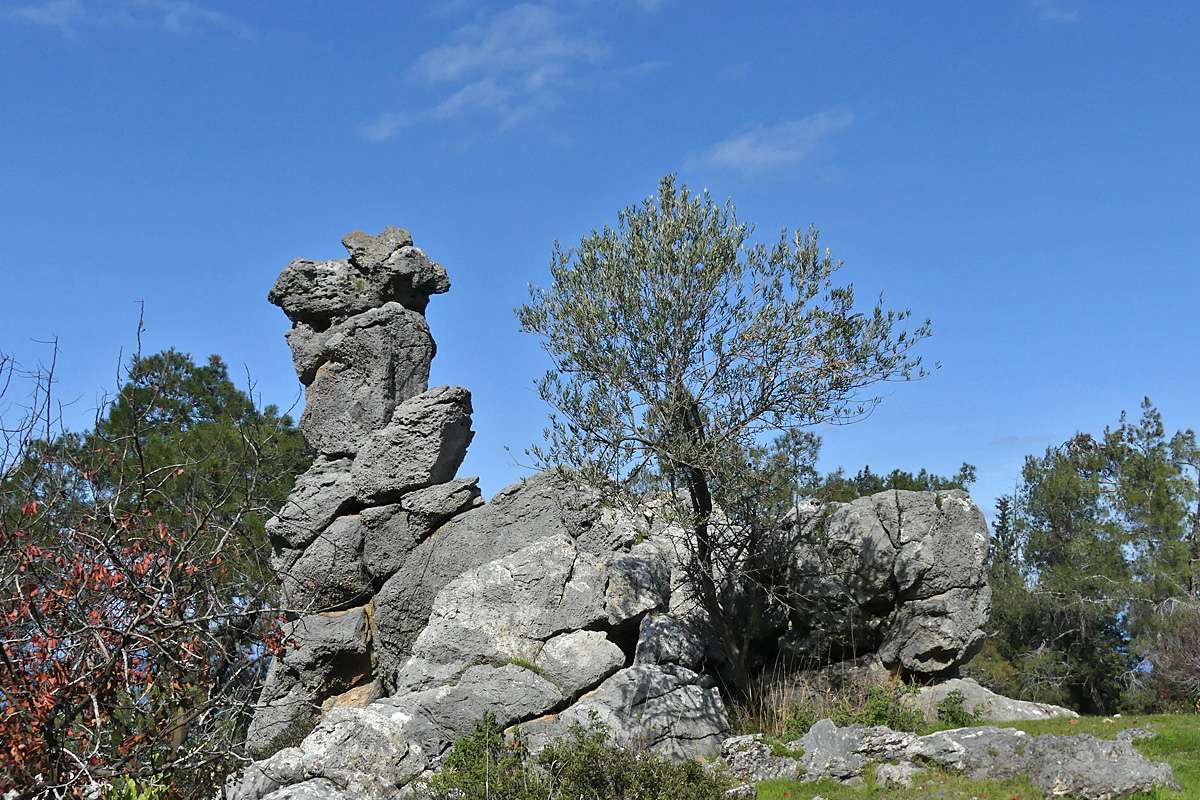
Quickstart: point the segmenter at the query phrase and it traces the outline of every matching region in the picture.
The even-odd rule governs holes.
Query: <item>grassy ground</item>
[[[1003,727],[1016,727],[1034,735],[1090,733],[1100,738],[1113,738],[1119,730],[1130,727],[1143,727],[1157,732],[1156,738],[1136,742],[1137,749],[1149,759],[1170,763],[1183,792],[1158,791],[1149,795],[1140,795],[1137,800],[1200,800],[1200,715],[1163,715],[1125,717],[1114,719],[1093,717],[1076,720],[1074,725],[1067,719],[1020,723],[1002,723]],[[769,780],[758,787],[761,800],[809,800],[818,795],[830,800],[1044,800],[1045,795],[1024,781],[971,781],[957,775],[931,770],[917,777],[910,789],[882,789],[874,784],[873,768],[866,771],[864,785],[853,787],[830,781],[807,783]]]

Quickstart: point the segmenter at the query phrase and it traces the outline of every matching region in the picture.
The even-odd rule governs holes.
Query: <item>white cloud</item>
[[[67,36],[72,36],[84,29],[111,27],[147,27],[175,33],[187,33],[205,30],[221,30],[241,36],[249,36],[250,28],[228,15],[187,0],[96,0],[86,4],[81,0],[43,0],[18,6],[11,10],[10,15],[26,22],[55,29]]]
[[[1053,22],[1069,24],[1074,24],[1080,22],[1082,18],[1080,13],[1076,10],[1063,7],[1053,0],[1035,0],[1034,5],[1041,19]]]
[[[62,33],[71,34],[84,14],[84,9],[80,0],[49,0],[41,3],[19,6],[10,11],[12,16],[30,23],[58,29]]]
[[[402,114],[387,113],[360,127],[364,137],[376,141],[386,140],[411,124],[483,114],[495,120],[501,128],[511,127],[559,104],[566,88],[580,79],[581,70],[607,57],[610,48],[595,35],[574,31],[579,21],[550,3],[522,3],[482,17],[453,31],[448,42],[422,52],[409,70],[410,80],[444,94],[432,106]]]
[[[813,157],[833,135],[849,127],[853,122],[853,114],[844,110],[827,110],[796,119],[769,125],[759,125],[731,136],[709,147],[693,161],[698,164],[712,167],[738,169],[748,171],[793,166]]]

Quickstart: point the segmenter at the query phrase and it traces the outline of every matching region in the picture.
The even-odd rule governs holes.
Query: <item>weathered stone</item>
[[[325,716],[299,746],[282,749],[267,759],[252,764],[240,775],[233,777],[226,785],[225,800],[250,800],[287,795],[271,795],[276,791],[309,781],[324,780],[333,783],[347,796],[362,800],[387,800],[429,766],[430,755],[413,742],[416,719],[377,704],[364,709],[335,709]]]
[[[425,317],[396,303],[388,303],[352,317],[321,334],[319,365],[312,368],[313,379],[306,389],[306,405],[299,424],[311,448],[328,455],[354,454],[368,436],[388,423],[399,404],[425,391],[428,385],[429,369],[435,350]]]
[[[830,719],[818,721],[798,742],[798,747],[804,754],[799,761],[808,779],[830,778],[838,780],[846,780],[860,775],[869,760],[859,750],[860,741],[854,728],[839,728]]]
[[[1086,734],[1067,736],[1043,735],[1035,738],[1029,760],[1028,774],[1031,783],[1054,797],[1066,795],[1084,800],[1111,800],[1141,793],[1149,793],[1158,788],[1180,790],[1169,765],[1150,761],[1141,756],[1129,742],[1120,740],[1112,741],[1102,740]]]
[[[577,630],[557,635],[545,642],[533,663],[544,677],[556,685],[565,696],[573,698],[600,683],[625,665],[626,657],[622,650],[601,631]]]
[[[263,756],[297,742],[311,730],[319,715],[318,709],[332,696],[341,694],[370,679],[371,670],[369,613],[367,608],[356,608],[341,612],[305,616],[288,624],[283,632],[288,646],[282,655],[272,660],[256,712],[247,735],[247,751],[256,756]]]
[[[1004,780],[1025,773],[1034,737],[1017,729],[985,726],[964,728],[938,732],[918,738],[908,749],[909,758],[919,763],[932,763],[946,769],[962,773],[974,779],[996,778]]]
[[[969,660],[983,645],[987,635],[981,628],[990,615],[991,589],[986,584],[976,587],[955,588],[928,598],[914,600],[901,604],[886,624],[883,640],[878,646],[877,655],[885,665],[900,666],[905,672],[933,675],[943,673]]]
[[[634,660],[636,664],[676,664],[696,671],[704,659],[706,647],[704,635],[697,622],[690,620],[682,620],[670,614],[651,613],[644,616],[640,625]]]
[[[355,795],[348,794],[332,781],[322,778],[317,778],[281,788],[268,795],[264,800],[358,800]]]
[[[431,673],[426,664],[456,664],[463,670],[472,665],[516,661],[532,664],[543,648],[543,643],[561,632],[578,631],[604,619],[604,573],[596,557],[578,550],[573,539],[561,533],[536,542],[512,554],[487,563],[460,575],[437,594],[427,623],[413,645],[413,658],[425,663],[419,666],[422,675]],[[402,672],[397,684],[412,686],[414,678]]]
[[[597,506],[591,499],[574,492],[551,474],[542,473],[498,492],[491,502],[453,517],[413,551],[401,569],[385,582],[376,597],[376,652],[379,659],[379,673],[390,686],[396,672],[408,659],[413,643],[428,620],[435,596],[447,584],[466,571],[516,552],[533,543],[560,533],[579,541],[598,516]]]
[[[728,737],[721,745],[721,758],[728,771],[735,779],[752,783],[775,779],[788,779],[793,780],[802,777],[803,772],[795,758],[787,756],[776,755],[770,745],[765,742],[762,733]]]
[[[363,560],[365,568],[376,580],[384,580],[396,572],[403,564],[413,549],[427,538],[444,522],[455,514],[482,504],[477,478],[469,478],[435,485],[404,495],[399,503],[365,509],[359,514],[365,527]]]
[[[963,695],[965,711],[981,719],[994,722],[1002,722],[1047,719],[1059,717],[1078,717],[1077,713],[1062,706],[1011,699],[990,691],[972,679],[954,678],[921,688],[916,693],[904,695],[901,699],[902,704],[922,713],[930,722],[937,720],[938,706],[950,692],[957,691]]]
[[[334,609],[365,601],[370,594],[371,583],[362,563],[362,555],[364,528],[358,515],[348,515],[337,518],[310,544],[286,572],[281,573],[282,590],[286,606],[291,609],[317,611]]]
[[[419,537],[422,540],[450,517],[463,511],[483,505],[477,477],[469,477],[438,484],[406,494],[401,501],[402,506],[409,516],[411,526],[426,533]]]
[[[911,762],[904,761],[897,764],[879,764],[876,768],[876,784],[882,788],[910,788],[915,777],[925,771]]]
[[[290,320],[323,328],[334,322],[394,300],[419,313],[423,313],[430,295],[447,291],[450,285],[445,270],[412,245],[411,236],[403,229],[388,227],[377,237],[355,231],[347,235],[342,242],[351,255],[348,260],[317,261],[297,258],[284,268],[268,295],[268,300],[281,308]]]
[[[666,609],[669,604],[671,587],[671,567],[666,557],[658,548],[648,543],[636,545],[629,553],[619,553],[610,559],[607,569],[607,585],[605,589],[605,603],[609,624],[618,625],[652,610]]]
[[[726,712],[718,691],[700,675],[680,667],[663,667],[656,665],[635,665],[619,671],[567,709],[552,717],[538,719],[520,726],[520,732],[533,752],[538,752],[547,742],[568,732],[573,724],[588,725],[593,717],[608,728],[611,741],[621,746],[649,750],[672,760],[709,757],[719,753],[721,743],[729,734],[729,725]]]
[[[438,387],[413,397],[396,407],[388,424],[370,435],[363,443],[352,465],[352,477],[358,498],[367,503],[399,498],[404,493],[451,480],[463,459],[473,434],[470,428],[472,408],[469,391],[458,387]]]
[[[283,749],[297,744],[311,731],[320,718],[319,704],[314,695],[296,680],[288,685],[281,668],[272,664],[246,735],[245,747],[247,754],[254,758],[264,758]]]
[[[352,231],[343,237],[342,244],[349,254],[349,260],[357,267],[366,272],[373,272],[384,265],[394,253],[404,247],[413,246],[413,241],[410,230],[388,225],[379,235],[373,235],[360,231]]]
[[[797,547],[788,609],[789,629],[781,638],[783,649],[805,657],[819,649],[835,658],[874,650],[888,667],[908,673],[935,675],[949,671],[972,658],[984,641],[983,627],[990,613],[990,592],[986,584],[987,526],[979,509],[963,491],[916,492],[891,490],[845,503],[799,506],[789,517],[795,524]]]
[[[329,459],[318,456],[307,471],[298,477],[283,507],[265,526],[269,534],[289,548],[303,548],[312,542],[347,506],[353,498],[354,491],[350,477],[350,459]]]

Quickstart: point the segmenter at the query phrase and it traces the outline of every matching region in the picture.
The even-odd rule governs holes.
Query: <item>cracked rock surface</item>
[[[797,509],[792,517],[798,531],[789,624],[781,643],[792,652],[807,652],[818,639],[841,648],[844,653],[875,652],[885,665],[911,675],[942,675],[969,661],[984,643],[984,626],[990,614],[991,593],[985,578],[989,533],[982,513],[965,492],[956,489],[933,492],[890,490],[849,502]]]

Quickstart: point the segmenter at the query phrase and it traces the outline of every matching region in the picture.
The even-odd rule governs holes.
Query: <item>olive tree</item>
[[[812,425],[852,421],[867,414],[881,399],[871,390],[883,381],[904,380],[925,374],[913,347],[930,333],[929,323],[909,326],[910,312],[876,306],[859,311],[852,286],[833,282],[842,264],[820,247],[816,230],[784,231],[773,244],[752,242],[753,227],[739,221],[732,201],[721,204],[665,176],[653,196],[618,213],[616,226],[592,231],[570,250],[554,245],[549,288],[531,288],[531,301],[516,311],[523,330],[537,335],[554,365],[537,384],[540,395],[552,408],[543,443],[530,450],[539,466],[559,465],[593,485],[620,491],[647,484],[648,475],[669,491],[662,493],[687,535],[683,561],[687,591],[706,615],[723,648],[732,685],[745,687],[750,677],[752,617],[769,602],[774,572],[768,560],[772,531],[780,527],[777,493],[759,473],[766,440]]]

